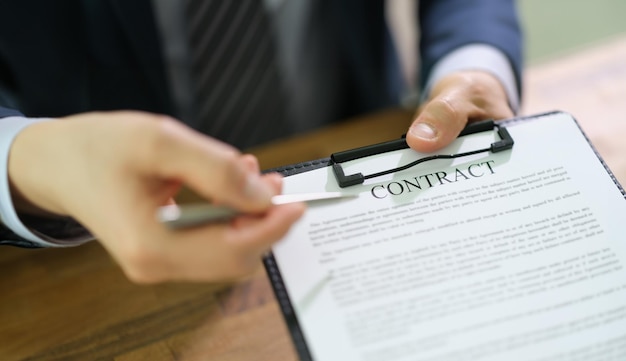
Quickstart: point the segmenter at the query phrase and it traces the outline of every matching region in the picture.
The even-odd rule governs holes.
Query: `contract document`
[[[342,189],[328,166],[285,177],[284,193],[338,191],[359,195],[348,199],[324,201],[310,206],[304,216],[274,248],[266,265],[301,359],[350,361],[553,360],[626,360],[626,201],[622,190],[570,115],[559,112],[502,122],[516,143],[511,150],[495,153],[487,152],[454,159],[434,160]],[[425,156],[407,148],[344,163],[346,173],[372,173],[400,166]],[[487,146],[496,138],[490,131],[461,137],[439,154],[457,153]]]

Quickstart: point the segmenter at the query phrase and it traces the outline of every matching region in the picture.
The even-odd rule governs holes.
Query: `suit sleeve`
[[[432,83],[433,76],[439,76],[442,62],[447,62],[444,67],[448,69],[465,68],[489,69],[505,83],[508,76],[514,84],[508,86],[509,97],[519,98],[521,91],[522,45],[522,34],[514,0],[420,0],[419,5],[421,75],[421,87],[427,91],[429,79]],[[450,66],[451,58],[458,60],[462,59],[463,66]],[[505,74],[498,69],[502,62],[509,67],[504,70]],[[510,99],[515,111],[515,103],[519,104],[519,99]],[[463,55],[458,54],[459,49],[463,49]]]
[[[14,208],[11,195],[8,174],[8,162],[10,150],[14,139],[21,131],[29,126],[38,122],[46,121],[49,119],[38,119],[26,118],[18,111],[12,109],[0,107],[0,234],[0,245],[11,245],[30,248],[43,247],[63,247],[77,245],[87,241],[93,238],[87,230],[71,218],[52,218],[27,215],[19,215]]]

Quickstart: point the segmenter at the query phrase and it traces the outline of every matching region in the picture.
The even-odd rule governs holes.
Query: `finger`
[[[468,119],[468,113],[473,111],[472,104],[462,99],[455,98],[453,94],[443,94],[427,104],[410,127],[406,138],[407,142],[411,148],[421,152],[432,152],[449,144],[455,139],[467,123]]]
[[[174,197],[180,190],[182,186],[180,182],[176,181],[165,181],[158,191],[167,199],[161,204],[170,204],[168,205],[176,204],[176,201]],[[157,203],[160,197],[157,197]]]
[[[407,133],[407,142],[413,149],[424,152],[431,152],[441,148],[452,142],[468,122],[486,119],[502,119],[512,117],[513,113],[509,106],[507,94],[499,80],[491,74],[483,71],[461,71],[443,78],[433,88],[430,101],[424,106]]]
[[[253,173],[260,173],[260,169],[258,159],[253,155],[249,154],[245,154],[241,156],[241,160],[249,171]]]
[[[257,217],[248,216],[239,218],[230,223],[217,226],[211,226],[188,230],[174,242],[170,243],[165,253],[171,261],[172,267],[169,273],[175,278],[183,280],[212,281],[242,276],[251,272],[257,267],[263,253],[286,234],[294,222],[302,216],[305,208],[303,204],[291,204],[273,207],[264,215]]]
[[[267,173],[262,176],[264,179],[277,194],[281,193],[282,187],[282,175],[276,172]],[[250,172],[256,173],[260,173],[260,168],[258,160],[254,155],[249,154],[245,154],[241,156],[241,160]]]
[[[263,175],[264,180],[266,180],[271,187],[272,187],[276,194],[278,194],[282,193],[283,177],[278,173],[269,173]]]
[[[204,197],[246,211],[262,211],[270,205],[270,197],[276,193],[270,184],[261,177],[258,171],[251,171],[255,166],[250,157],[242,157],[237,150],[226,144],[211,138],[202,135],[173,121],[161,121],[160,131],[155,135],[153,140],[155,151],[151,153],[154,169],[158,169],[159,176],[180,180]]]

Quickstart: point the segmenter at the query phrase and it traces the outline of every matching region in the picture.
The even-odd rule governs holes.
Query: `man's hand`
[[[418,113],[407,134],[407,142],[411,148],[421,152],[433,152],[451,143],[458,135],[468,122],[489,119],[503,119],[512,117],[513,113],[509,106],[507,95],[503,87],[496,77],[486,72],[480,71],[461,71],[449,75],[441,79],[432,89],[429,100],[419,109]]]
[[[37,123],[28,127],[17,136],[12,146],[9,162],[9,175],[14,198],[46,212],[74,217],[91,231],[117,261],[130,279],[137,282],[148,283],[172,280],[221,281],[245,275],[257,267],[261,256],[275,242],[283,236],[304,211],[304,204],[271,206],[270,197],[280,192],[282,179],[278,174],[260,175],[255,157],[242,155],[230,146],[195,132],[170,118],[137,112],[111,112],[82,114],[54,121]],[[229,223],[217,224],[183,230],[169,230],[156,220],[157,207],[170,203],[182,183],[209,200],[255,214],[251,216],[241,216]]]

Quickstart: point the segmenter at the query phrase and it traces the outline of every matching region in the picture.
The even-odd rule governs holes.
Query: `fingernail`
[[[269,203],[273,193],[269,185],[261,181],[261,177],[255,174],[248,177],[247,185],[245,191],[245,195],[250,199],[266,203]]]
[[[420,138],[425,139],[431,140],[435,138],[437,134],[436,130],[430,125],[426,123],[417,123],[410,128],[409,132],[413,135]]]

